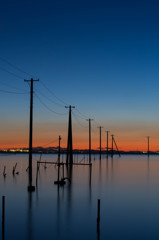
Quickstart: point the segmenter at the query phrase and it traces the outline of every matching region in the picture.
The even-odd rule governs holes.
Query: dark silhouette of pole
[[[89,119],[91,118],[87,119],[88,122],[89,120],[89,165],[91,162],[91,121],[93,121],[93,119]]]
[[[58,161],[60,164],[60,159],[61,149],[60,144],[61,140],[61,136],[59,136],[59,148],[58,157]]]
[[[113,137],[114,143],[116,148],[119,155],[120,158],[120,153],[117,146],[114,136]]]
[[[107,158],[108,156],[109,143],[108,145],[109,138],[109,131],[106,131],[107,135]]]
[[[99,146],[100,150],[100,160],[101,158],[101,129],[104,127],[101,126],[99,127],[97,128],[99,128],[100,136],[100,148]]]
[[[32,146],[33,130],[33,82],[35,81],[39,81],[39,79],[34,81],[32,77],[31,80],[23,80],[26,82],[30,82],[30,121],[29,136],[29,182],[28,191],[33,191],[35,190],[35,186],[32,186]]]
[[[59,136],[59,146],[58,159],[58,181],[59,183],[60,170],[60,146],[61,136]]]
[[[113,145],[114,139],[114,135],[110,135],[112,136],[112,158],[113,156]]]
[[[69,114],[68,129],[68,135],[67,150],[67,154],[66,163],[68,166],[68,164],[72,165],[73,163],[73,156],[72,141],[72,115],[71,117],[72,108],[76,108],[75,107],[70,105],[71,106],[65,106],[65,108],[69,108]]]
[[[5,238],[5,196],[2,196],[2,240],[6,239]]]
[[[148,158],[149,156],[149,136],[147,137],[148,139],[148,153],[147,151],[148,154]]]

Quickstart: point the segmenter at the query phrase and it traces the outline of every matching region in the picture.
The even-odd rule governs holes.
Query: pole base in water
[[[35,186],[28,186],[28,191],[30,192],[34,192],[35,190]]]
[[[57,184],[63,186],[66,182],[65,183],[64,179],[59,180],[55,181],[54,180],[54,184]]]

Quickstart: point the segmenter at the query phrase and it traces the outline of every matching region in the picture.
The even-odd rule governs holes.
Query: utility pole
[[[23,80],[26,82],[30,82],[30,121],[29,136],[29,180],[28,191],[35,191],[35,186],[32,186],[32,144],[33,128],[33,82],[36,82],[40,80],[35,80],[34,81],[32,77],[31,80]]]
[[[148,158],[149,156],[149,136],[147,137],[148,139],[148,153],[147,151],[148,154]]]
[[[68,166],[68,164],[72,165],[73,163],[73,157],[72,142],[72,119],[71,112],[73,108],[74,108],[76,107],[69,105],[71,106],[65,106],[65,108],[69,108],[69,114],[68,129],[68,135],[67,150],[67,154],[66,163]]]
[[[100,161],[101,159],[101,128],[104,128],[101,126],[97,127],[99,128],[100,134]]]
[[[58,159],[58,181],[59,183],[60,171],[60,146],[61,136],[59,136],[59,146]]]
[[[114,135],[110,135],[112,136],[112,158],[113,156],[113,145],[114,139]]]
[[[120,153],[117,146],[114,136],[113,137],[114,143],[119,155],[120,158]]]
[[[109,135],[109,131],[106,131],[107,135],[107,159],[108,157],[108,145]]]
[[[85,120],[89,121],[89,164],[91,164],[91,121],[93,121],[93,119],[89,119],[91,118]]]
[[[60,143],[62,138],[61,137],[60,135],[59,138],[59,146],[58,159],[58,163],[60,163],[60,158],[61,150]]]

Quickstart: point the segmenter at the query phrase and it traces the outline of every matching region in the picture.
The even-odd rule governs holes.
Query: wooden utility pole
[[[60,143],[62,138],[61,137],[60,135],[59,138],[59,146],[58,159],[58,163],[60,163],[60,158],[61,150]]]
[[[147,152],[149,158],[149,139],[150,137],[148,135],[147,139],[148,137],[148,151]]]
[[[99,128],[100,136],[100,148],[99,146],[100,150],[100,160],[101,158],[101,129],[104,127],[100,126],[97,128]]]
[[[113,137],[114,143],[116,148],[119,155],[120,158],[120,153],[115,140],[114,135]]]
[[[114,135],[110,135],[112,136],[112,158],[113,156],[113,145],[114,139]]]
[[[68,135],[67,150],[67,154],[66,163],[68,166],[68,164],[72,165],[73,163],[73,156],[72,141],[72,115],[71,117],[72,108],[76,108],[75,107],[70,105],[71,106],[65,106],[65,108],[69,108],[69,114],[68,129]]]
[[[60,174],[60,146],[61,136],[59,136],[59,146],[58,159],[58,183],[60,179],[59,180]]]
[[[109,137],[109,131],[106,131],[107,135],[107,156],[108,158],[108,153],[109,145],[108,147],[109,143],[108,145]]]
[[[28,191],[35,191],[35,186],[32,186],[32,146],[33,130],[33,82],[38,81],[40,80],[35,80],[34,81],[32,77],[31,80],[23,80],[26,82],[30,82],[30,121],[29,136],[29,180]]]
[[[91,118],[87,119],[88,122],[89,120],[89,164],[91,164],[91,121],[93,121],[93,119],[89,119]]]

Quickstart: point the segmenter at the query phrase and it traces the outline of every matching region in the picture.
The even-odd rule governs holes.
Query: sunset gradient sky
[[[58,135],[62,136],[62,146],[65,147],[67,142],[68,110],[65,105],[73,105],[77,108],[73,111],[73,148],[88,148],[88,123],[85,118],[93,118],[92,127],[92,148],[99,148],[99,131],[98,126],[103,126],[102,133],[102,147],[106,147],[106,130],[114,134],[120,150],[147,150],[147,136],[150,135],[150,150],[159,150],[159,26],[159,1],[125,1],[121,0],[103,1],[98,0],[84,1],[48,0],[44,1],[34,0],[2,0],[0,5],[0,102],[1,116],[0,127],[1,131],[0,148],[28,146],[29,108],[29,86],[23,79],[39,78],[40,82],[35,83],[34,100],[34,146],[56,146],[58,142]]]

